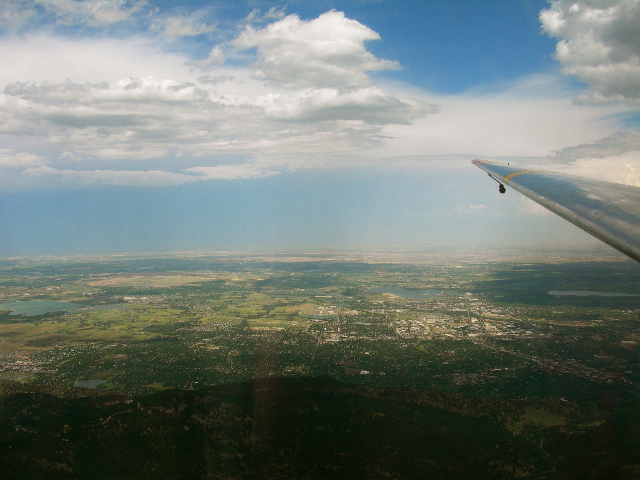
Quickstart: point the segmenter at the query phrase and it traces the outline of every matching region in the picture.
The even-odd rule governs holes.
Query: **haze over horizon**
[[[558,171],[640,186],[640,0],[617,0],[600,7],[589,1],[500,0],[495,2],[362,0],[358,1],[192,1],[184,3],[138,0],[7,0],[0,9],[0,255],[175,251],[424,246],[495,247],[524,244],[539,248],[610,249],[511,190],[500,196],[493,181],[469,163],[474,158],[536,165]]]

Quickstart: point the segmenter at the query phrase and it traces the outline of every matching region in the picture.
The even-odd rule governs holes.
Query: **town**
[[[264,259],[241,258],[234,261],[214,257],[200,265],[187,257],[169,270],[156,258],[112,260],[106,273],[90,262],[61,262],[50,275],[32,263],[3,267],[0,294],[5,305],[0,324],[0,380],[106,389],[138,395],[168,388],[192,389],[252,379],[285,376],[329,376],[348,383],[386,387],[443,388],[467,394],[517,398],[526,392],[527,398],[551,397],[580,401],[591,383],[632,388],[640,379],[633,352],[640,339],[640,327],[637,323],[640,301],[635,294],[634,264],[611,264],[615,285],[604,275],[586,291],[618,292],[615,296],[554,295],[550,292],[577,292],[574,270],[588,270],[590,264],[538,265],[536,278],[547,276],[550,283],[541,293],[533,288],[516,303],[504,299],[518,293],[519,281],[503,282],[501,276],[523,275],[519,265],[490,264],[438,265],[431,264],[318,262],[314,261],[282,262],[280,257]],[[554,378],[559,391],[539,393],[540,375]],[[17,315],[7,307],[44,305],[46,311]],[[55,311],[64,301],[76,307]],[[620,273],[629,270],[628,281]]]
[[[119,475],[160,469],[178,478],[206,478],[205,472],[181,477],[184,466],[214,465],[221,479],[234,475],[256,457],[301,473],[311,464],[322,466],[318,479],[340,470],[349,479],[373,468],[375,478],[389,478],[377,470],[390,461],[397,478],[432,476],[449,479],[451,470],[466,478],[567,478],[568,471],[586,479],[588,471],[624,472],[637,463],[636,434],[640,373],[636,349],[640,343],[638,266],[633,262],[576,259],[529,262],[469,256],[451,261],[425,256],[321,254],[196,254],[109,256],[95,258],[6,259],[0,266],[0,436],[3,466],[16,478],[23,478],[24,465],[47,476],[95,478],[115,467]],[[200,448],[202,438],[212,447]],[[305,445],[300,457],[297,444]]]

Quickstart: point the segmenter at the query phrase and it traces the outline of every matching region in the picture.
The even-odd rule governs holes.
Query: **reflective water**
[[[43,315],[50,312],[75,310],[84,306],[76,303],[68,302],[45,301],[39,300],[31,300],[29,301],[13,301],[5,303],[0,303],[0,310],[10,310],[12,315],[19,315],[32,316]]]
[[[557,296],[592,296],[615,297],[623,297],[640,296],[640,294],[635,294],[615,292],[608,292],[586,291],[550,291],[549,294]]]

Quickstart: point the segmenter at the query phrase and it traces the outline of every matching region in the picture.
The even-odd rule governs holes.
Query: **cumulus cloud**
[[[399,63],[392,61],[379,59],[365,49],[364,41],[381,39],[376,32],[355,20],[347,19],[342,12],[330,11],[313,20],[303,21],[296,15],[290,15],[261,29],[248,26],[233,43],[235,47],[241,50],[257,48],[259,58],[255,66],[254,76],[291,88],[308,87],[360,87],[370,85],[371,79],[365,72],[399,68]]]
[[[20,169],[47,164],[49,161],[45,158],[41,156],[32,154],[25,152],[17,152],[12,149],[7,148],[3,149],[0,149],[0,169]]]
[[[549,9],[541,11],[540,18],[542,29],[550,35],[559,39],[556,49],[555,58],[564,66],[563,73],[575,76],[581,81],[591,86],[595,90],[592,95],[582,97],[582,100],[599,102],[620,101],[636,105],[640,104],[640,0],[610,0],[606,2],[565,0],[556,0]]]
[[[407,99],[403,100],[378,88],[370,87],[345,92],[335,89],[328,88],[316,89],[305,89],[289,95],[270,95],[261,98],[262,105],[266,111],[278,118],[291,121],[319,122],[339,120],[344,121],[353,121],[376,125],[395,124],[407,124],[420,116],[437,112],[438,106],[431,104]]]

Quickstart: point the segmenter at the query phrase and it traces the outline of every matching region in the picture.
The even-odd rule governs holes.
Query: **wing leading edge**
[[[473,159],[472,163],[485,171],[500,184],[509,186],[633,259],[640,262],[640,188],[541,170],[529,170],[494,162]]]

